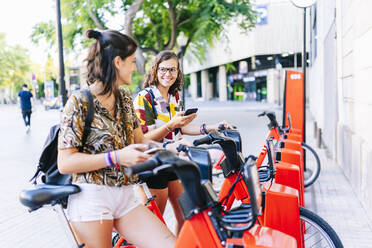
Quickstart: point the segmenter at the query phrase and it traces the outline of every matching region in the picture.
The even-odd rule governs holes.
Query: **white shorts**
[[[118,187],[113,187],[102,185],[84,183],[82,184],[76,184],[81,188],[81,192],[69,196],[67,208],[68,219],[71,221],[76,222],[97,221],[119,219],[141,204],[136,197],[134,193],[134,185],[130,185]]]

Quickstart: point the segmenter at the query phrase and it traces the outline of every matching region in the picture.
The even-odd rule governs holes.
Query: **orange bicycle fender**
[[[244,232],[243,239],[244,247],[267,248],[274,248],[272,247],[281,248],[293,248],[297,247],[296,240],[295,238],[291,236],[277,230],[271,229],[272,228],[256,225],[248,231]]]

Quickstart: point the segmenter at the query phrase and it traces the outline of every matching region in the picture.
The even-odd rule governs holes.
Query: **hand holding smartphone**
[[[190,108],[192,109],[187,109],[184,114],[184,116],[188,116],[189,115],[197,112],[198,110],[198,108]]]

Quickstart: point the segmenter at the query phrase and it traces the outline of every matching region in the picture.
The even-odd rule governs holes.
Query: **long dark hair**
[[[158,79],[158,72],[159,64],[164,61],[171,59],[175,59],[177,61],[177,65],[178,73],[177,78],[173,85],[170,87],[169,92],[170,94],[174,95],[179,91],[180,91],[183,85],[183,75],[181,69],[180,71],[180,67],[177,55],[173,52],[168,50],[164,50],[159,53],[156,57],[152,64],[151,70],[147,73],[143,84],[142,87],[145,88],[151,85],[155,85],[156,86],[159,84]]]
[[[115,99],[118,99],[119,94],[119,90],[116,84],[116,70],[114,64],[114,59],[118,56],[123,60],[133,54],[136,50],[138,45],[134,39],[115,30],[107,30],[102,32],[90,29],[85,32],[86,38],[93,38],[96,40],[90,45],[88,56],[86,59],[87,63],[87,84],[90,85],[97,81],[102,82],[104,89],[98,94],[103,95],[108,94],[115,94]]]

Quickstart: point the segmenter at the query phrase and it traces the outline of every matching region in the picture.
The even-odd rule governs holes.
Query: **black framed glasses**
[[[176,75],[178,72],[178,68],[176,67],[159,67],[158,69],[158,73],[162,74],[160,75],[164,75],[168,72],[169,72],[173,75]]]

